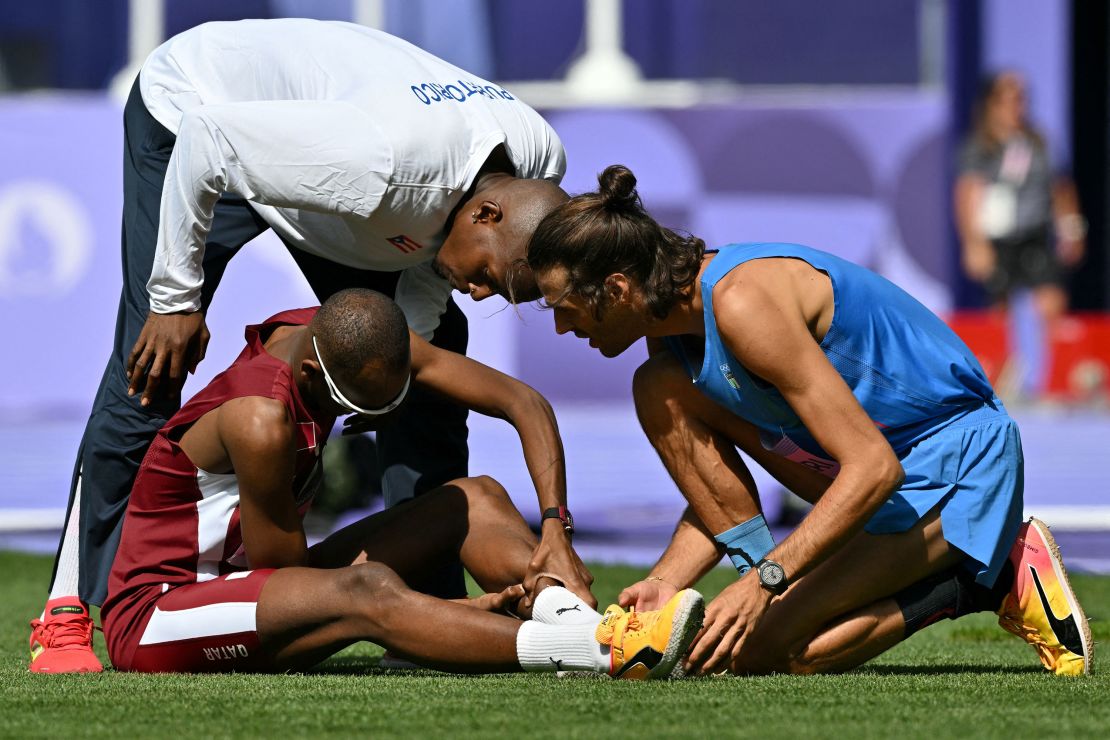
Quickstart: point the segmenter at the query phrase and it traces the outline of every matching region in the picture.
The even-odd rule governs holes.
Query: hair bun
[[[623,165],[610,165],[598,176],[599,190],[603,205],[607,208],[619,210],[640,208],[640,199],[635,187],[637,182],[636,178],[630,169]]]

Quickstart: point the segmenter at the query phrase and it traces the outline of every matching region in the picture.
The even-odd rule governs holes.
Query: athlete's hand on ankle
[[[632,606],[638,611],[650,611],[662,608],[679,590],[676,586],[656,577],[650,577],[631,585],[622,591],[618,598],[619,606],[626,608]]]
[[[598,602],[589,590],[594,578],[572,547],[569,539],[558,520],[549,519],[544,522],[543,535],[531,557],[523,584],[526,592],[525,605],[528,610],[538,593],[539,580],[544,576],[549,575],[559,579],[564,587],[577,595],[592,608],[596,608]]]
[[[187,371],[192,373],[204,357],[210,336],[202,312],[162,314],[150,313],[127,360],[126,371],[129,382],[128,396],[142,391],[141,405],[146,406],[162,397],[173,397],[180,393]]]
[[[694,674],[714,674],[733,667],[747,639],[752,633],[763,616],[773,595],[762,587],[755,571],[749,571],[744,577],[727,587],[707,606],[703,627],[693,642],[686,664],[687,672]]]

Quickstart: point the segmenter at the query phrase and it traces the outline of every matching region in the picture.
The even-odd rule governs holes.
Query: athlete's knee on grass
[[[780,635],[771,630],[759,630],[746,640],[743,647],[731,666],[732,672],[739,675],[766,675],[776,673],[794,673],[799,671],[792,670],[794,653],[787,644],[780,639]]]
[[[812,650],[810,644],[806,643],[795,649],[773,648],[763,645],[749,649],[745,648],[732,665],[732,672],[738,675],[766,675],[777,674],[812,675],[823,672],[821,656]]]
[[[798,604],[794,602],[791,610],[786,612],[779,611],[760,621],[748,636],[732,667],[734,672],[743,675],[792,674],[807,675],[820,672],[819,652],[814,649],[821,629],[815,630],[815,622],[810,618],[820,606],[810,603]],[[786,599],[793,595],[788,593]]]
[[[877,611],[870,613],[858,612],[825,625],[816,635],[801,641],[787,652],[783,673],[798,675],[837,673],[853,668],[896,644],[901,639],[901,635],[891,635],[888,628],[890,615]]]
[[[813,675],[828,672],[824,667],[826,664],[821,655],[814,651],[810,645],[806,645],[802,650],[784,657],[786,658],[774,672],[795,675]]]

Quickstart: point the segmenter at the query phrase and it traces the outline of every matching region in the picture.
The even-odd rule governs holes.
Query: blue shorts
[[[882,505],[864,527],[869,534],[889,534],[909,531],[927,512],[939,506],[944,539],[969,557],[968,567],[976,574],[976,581],[989,587],[993,585],[1010,552],[1023,516],[1024,464],[1019,430],[999,402],[976,409],[921,441],[900,455],[906,478],[901,487]]]

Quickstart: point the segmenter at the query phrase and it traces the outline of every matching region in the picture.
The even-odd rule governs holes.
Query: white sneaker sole
[[[671,635],[662,660],[647,676],[648,680],[663,678],[678,679],[686,676],[682,660],[696,635],[703,625],[705,608],[704,599],[700,593],[692,589],[686,589],[681,594],[680,604],[673,614]]]

